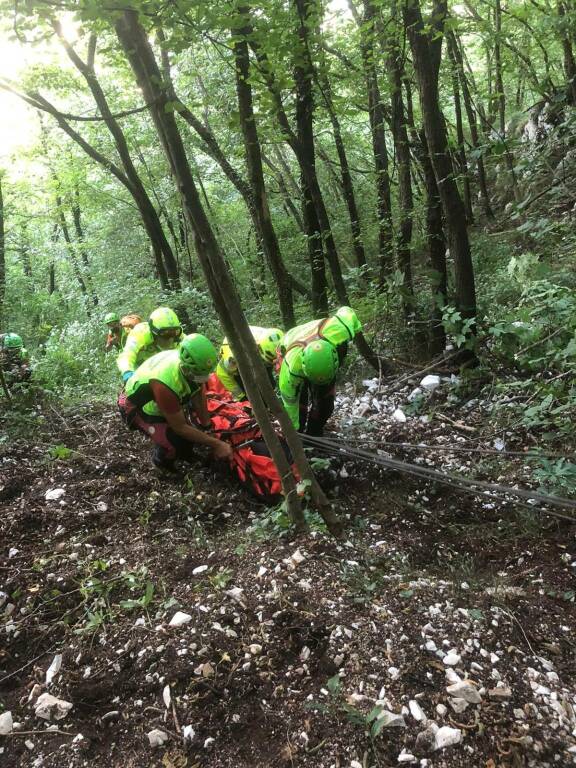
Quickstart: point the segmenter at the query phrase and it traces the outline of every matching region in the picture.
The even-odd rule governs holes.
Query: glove
[[[124,382],[125,383],[133,376],[134,372],[132,371],[127,371],[122,374],[123,383]]]

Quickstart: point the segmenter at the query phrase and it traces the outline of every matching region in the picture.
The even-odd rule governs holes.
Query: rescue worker
[[[28,353],[24,346],[21,336],[15,333],[5,333],[0,338],[1,342],[0,347],[0,364],[6,377],[8,383],[24,382],[29,380],[31,376],[31,372]]]
[[[128,381],[138,366],[150,357],[159,352],[177,348],[182,336],[182,329],[177,315],[171,308],[161,307],[154,310],[147,321],[137,324],[128,334],[124,348],[118,356],[117,364],[124,382]]]
[[[129,426],[146,434],[155,444],[152,456],[153,465],[173,472],[175,459],[191,461],[194,455],[194,445],[204,445],[211,448],[215,458],[228,459],[232,457],[232,449],[230,445],[192,426],[187,419],[185,409],[190,403],[200,424],[205,428],[211,424],[208,412],[203,384],[216,367],[217,353],[212,343],[202,334],[191,334],[184,337],[177,349],[164,351],[154,355],[143,362],[128,381],[124,392],[119,395],[118,404],[124,419]]]
[[[279,377],[279,387],[282,400],[295,428],[304,433],[314,436],[321,436],[325,425],[334,411],[335,385],[336,375],[347,353],[348,343],[363,328],[354,310],[349,307],[341,307],[334,316],[297,326],[286,333],[282,346],[282,360]]]
[[[216,374],[223,387],[229,391],[233,397],[237,401],[246,399],[243,383],[231,348],[225,337],[221,349]],[[250,330],[256,342],[261,357],[267,369],[272,384],[274,385],[273,369],[277,356],[277,351],[284,335],[283,331],[277,328],[264,328],[250,325]]]
[[[114,312],[110,312],[105,315],[104,320],[108,330],[105,346],[105,351],[107,352],[114,348],[121,349],[121,333],[120,318],[118,314]]]
[[[105,315],[104,321],[108,328],[108,334],[106,339],[105,350],[107,352],[115,348],[121,351],[124,347],[129,332],[138,324],[142,322],[141,316],[134,314],[129,314],[120,318],[117,313],[112,312]]]

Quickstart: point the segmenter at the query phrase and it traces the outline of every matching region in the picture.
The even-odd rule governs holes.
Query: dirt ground
[[[0,737],[0,764],[6,768],[82,766],[113,768],[264,768],[271,767],[360,768],[406,764],[432,768],[550,766],[576,765],[575,585],[576,567],[576,525],[517,505],[467,496],[386,471],[340,462],[323,471],[324,482],[347,527],[343,541],[333,540],[313,518],[311,534],[291,540],[280,512],[267,509],[202,459],[182,478],[162,478],[150,467],[146,439],[126,430],[115,413],[107,409],[62,411],[47,406],[39,409],[28,437],[0,443],[0,723],[13,722]],[[376,414],[386,440],[454,445],[470,439],[465,428],[413,418],[402,424]],[[435,467],[478,466],[476,454],[434,454]],[[36,714],[46,692],[71,705],[49,710],[49,721]],[[498,457],[488,457],[482,467],[483,476],[498,476]],[[470,408],[464,425],[474,425],[481,413]],[[170,626],[177,612],[185,613],[185,624]],[[522,459],[513,479],[523,482]]]

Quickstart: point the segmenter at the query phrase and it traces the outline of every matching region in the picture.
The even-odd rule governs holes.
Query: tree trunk
[[[474,221],[470,185],[463,126],[461,99],[457,64],[452,46],[447,36],[447,46],[451,67],[451,75],[455,114],[456,120],[457,148],[456,155],[462,180],[463,200],[466,213],[467,221],[470,225]]]
[[[382,42],[386,53],[391,93],[391,124],[395,148],[398,182],[400,216],[397,242],[398,264],[403,275],[404,313],[407,320],[414,311],[411,246],[413,227],[413,197],[411,177],[410,147],[407,129],[402,86],[404,75],[404,67],[397,26],[394,24],[392,31]],[[391,10],[393,20],[397,15],[395,2]]]
[[[91,275],[91,268],[88,254],[85,247],[84,234],[81,219],[81,212],[78,187],[76,185],[74,200],[71,207],[76,237],[76,246],[81,257],[82,263],[84,267],[84,272],[86,284],[93,304],[97,308],[99,300],[94,287]]]
[[[433,10],[433,23],[431,32],[426,32],[418,0],[407,0],[404,9],[404,19],[408,34],[418,81],[421,107],[426,138],[447,226],[449,247],[454,262],[456,303],[463,319],[473,319],[476,314],[476,300],[474,274],[464,208],[454,176],[449,153],[446,126],[439,102],[438,81],[444,25],[446,14],[446,0],[437,0]],[[472,335],[475,329],[470,328]]]
[[[315,315],[322,317],[328,315],[328,288],[326,278],[325,266],[320,229],[315,207],[310,196],[309,191],[303,178],[302,183],[302,205],[307,243],[307,248],[311,271],[312,297],[312,307]]]
[[[385,132],[385,113],[381,97],[375,60],[374,43],[376,11],[372,0],[364,0],[364,20],[359,20],[361,40],[361,52],[367,86],[368,104],[376,180],[377,206],[379,241],[380,283],[383,284],[394,268],[394,255],[392,213],[388,153]]]
[[[158,269],[161,284],[166,278],[168,290],[179,290],[181,287],[176,258],[166,236],[157,212],[149,197],[132,160],[127,141],[118,122],[113,116],[106,97],[94,70],[94,59],[96,40],[94,34],[90,37],[88,63],[83,61],[64,37],[59,23],[55,21],[53,25],[69,58],[84,78],[91,92],[95,102],[112,137],[126,175],[130,183],[133,196],[140,211],[145,228],[152,243],[156,263],[162,261],[163,269]]]
[[[443,324],[442,309],[447,303],[447,279],[446,246],[442,217],[442,209],[440,197],[424,131],[423,128],[420,132],[419,158],[424,174],[427,198],[426,203],[426,238],[428,246],[429,260],[432,273],[432,294],[433,300],[431,330],[431,352],[435,355],[440,354],[444,351],[446,344],[446,336]]]
[[[236,8],[237,17],[232,30],[235,61],[236,85],[240,121],[244,142],[248,172],[255,208],[255,225],[276,284],[284,326],[287,330],[295,324],[291,282],[283,262],[278,242],[271,218],[265,185],[260,145],[253,106],[252,90],[250,82],[250,60],[247,39],[252,32],[249,21],[248,8],[239,4]]]
[[[3,192],[2,184],[3,180],[3,173],[0,173],[0,328],[4,328],[4,310],[6,287],[6,265],[5,254],[6,250],[5,245],[5,214]]]
[[[496,91],[494,95],[497,106],[498,121],[499,133],[505,149],[505,159],[510,178],[515,199],[519,201],[520,197],[514,166],[514,160],[513,155],[507,144],[506,129],[506,99],[503,80],[502,57],[501,49],[502,43],[502,13],[501,0],[495,0],[494,13],[495,34],[494,37],[494,61],[495,87]]]
[[[474,110],[468,81],[464,67],[462,54],[459,42],[455,34],[451,31],[447,31],[447,40],[448,44],[452,49],[454,57],[459,74],[465,109],[467,116],[473,149],[479,150],[480,146],[480,140],[475,110]],[[483,156],[479,153],[477,161],[477,167],[479,187],[481,195],[483,208],[486,217],[490,219],[494,218],[489,195]]]
[[[562,44],[564,71],[567,87],[567,102],[573,106],[576,106],[576,64],[572,42],[572,37],[569,33],[570,28],[574,26],[574,9],[570,8],[569,1],[558,0],[557,7],[557,11],[560,21],[560,35]]]
[[[225,332],[232,346],[252,407],[281,478],[287,506],[296,526],[302,530],[305,524],[293,475],[267,411],[267,405],[280,422],[296,464],[303,478],[309,480],[312,495],[324,516],[327,523],[335,532],[339,532],[340,526],[310,468],[298,436],[275,394],[241,308],[239,297],[203,208],[191,173],[184,146],[174,116],[167,107],[169,93],[162,86],[162,78],[145,31],[139,23],[137,13],[125,10],[116,22],[117,34],[145,96],[163,148],[182,197],[184,213],[194,233],[199,259]]]
[[[314,68],[315,78],[323,97],[332,127],[335,145],[340,165],[341,187],[349,218],[356,263],[357,267],[365,267],[367,263],[361,230],[360,220],[353,183],[341,130],[340,122],[333,102],[330,82],[327,76],[319,77],[315,66]]]
[[[71,237],[66,218],[61,196],[58,193],[55,197],[56,209],[59,225],[63,235],[70,262],[79,287],[84,299],[84,305],[87,315],[91,318],[91,313],[88,303],[90,296],[79,264],[74,242]]]

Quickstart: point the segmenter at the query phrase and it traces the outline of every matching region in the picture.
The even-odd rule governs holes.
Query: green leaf
[[[329,692],[334,695],[340,690],[341,686],[341,680],[340,675],[336,674],[327,681],[326,687]]]

